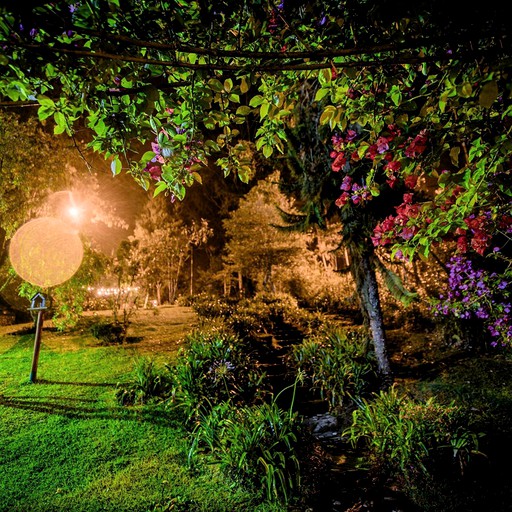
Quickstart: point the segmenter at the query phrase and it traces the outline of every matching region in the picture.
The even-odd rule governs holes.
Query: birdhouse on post
[[[45,310],[46,308],[46,298],[40,293],[36,293],[31,299],[31,306],[28,311],[34,311]]]
[[[37,370],[41,339],[41,335],[43,320],[43,312],[47,309],[46,304],[46,298],[40,293],[38,293],[31,298],[31,307],[27,310],[37,312],[35,333],[34,348],[31,371],[29,378],[30,382],[35,383],[37,375]]]

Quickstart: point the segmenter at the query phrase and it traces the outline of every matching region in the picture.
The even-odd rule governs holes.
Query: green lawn
[[[170,360],[181,345],[182,336],[193,327],[194,316],[182,308],[169,308],[165,317],[158,315],[139,322],[132,333],[135,342],[120,346],[102,346],[86,332],[69,335],[43,330],[36,384],[28,383],[33,349],[33,334],[0,333],[0,434],[2,441],[0,453],[0,511],[11,512],[94,511],[154,511],[158,510],[219,512],[226,511],[279,511],[279,506],[259,505],[256,493],[239,488],[209,465],[190,470],[186,463],[188,444],[185,431],[163,407],[129,408],[118,406],[115,400],[115,384],[128,379],[136,357],[141,355],[160,360]]]

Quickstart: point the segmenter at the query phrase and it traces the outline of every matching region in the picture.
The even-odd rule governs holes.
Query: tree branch
[[[230,71],[245,71],[278,73],[282,71],[301,71],[316,70],[337,67],[378,67],[405,64],[417,64],[427,62],[449,61],[455,58],[445,53],[433,56],[419,57],[404,56],[390,59],[364,60],[337,62],[333,63],[330,59],[328,62],[312,63],[300,61],[286,64],[282,63],[260,64],[253,63],[247,64],[233,64],[211,63],[198,64],[179,60],[160,60],[128,55],[123,55],[101,52],[88,51],[74,48],[58,47],[49,47],[41,45],[17,43],[16,46],[40,53],[47,53],[51,50],[55,53],[60,53],[96,59],[103,59],[121,62],[130,62],[161,67],[168,67],[188,69],[200,69]],[[471,58],[475,58],[474,53]]]

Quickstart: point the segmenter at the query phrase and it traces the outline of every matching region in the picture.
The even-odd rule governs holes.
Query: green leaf
[[[319,82],[322,86],[328,84],[330,84],[332,80],[332,74],[330,69],[324,68],[319,73],[318,78]]]
[[[264,100],[263,96],[259,95],[257,95],[252,98],[251,99],[249,103],[250,106],[255,108],[261,105],[262,104]]]
[[[401,91],[398,86],[394,86],[391,88],[390,95],[392,100],[395,105],[398,106],[401,104],[402,99],[402,95]]]
[[[67,131],[67,127],[64,125],[55,125],[54,128],[54,134],[57,135],[61,134]]]
[[[153,151],[148,151],[144,153],[140,160],[140,164],[144,164],[148,162],[153,159],[156,155]]]
[[[240,85],[240,90],[242,94],[244,94],[248,92],[250,86],[249,85],[245,77],[242,77]]]
[[[329,92],[329,89],[325,88],[321,88],[319,89],[318,89],[314,99],[314,101],[319,101],[325,97]]]
[[[247,166],[242,166],[242,167],[238,169],[238,176],[239,178],[242,182],[248,184],[251,173],[251,169]]]
[[[209,117],[203,120],[203,122],[204,126],[208,129],[212,130],[215,129],[215,121],[210,117]]]
[[[264,145],[262,149],[263,153],[263,155],[267,158],[268,158],[273,154],[273,150],[272,146],[268,145]]]
[[[122,170],[122,166],[121,162],[118,157],[115,157],[111,163],[111,171],[114,176],[118,175],[121,171]]]
[[[162,124],[159,119],[158,119],[153,116],[151,116],[149,120],[152,130],[156,133],[158,133],[162,125]]]
[[[64,133],[67,129],[67,124],[66,119],[63,113],[59,111],[56,111],[53,116],[55,121],[56,125],[54,128],[54,134],[60,134]]]
[[[153,197],[155,197],[164,191],[167,190],[168,187],[166,182],[164,181],[160,181],[156,186],[153,195]]]
[[[233,81],[229,78],[224,81],[224,87],[223,87],[226,92],[230,93],[233,87]]]
[[[186,143],[187,141],[187,136],[184,134],[175,134],[173,138],[174,141],[182,143]]]
[[[454,147],[450,149],[450,157],[452,164],[456,167],[458,167],[459,163],[460,147]]]
[[[484,108],[490,108],[498,96],[498,89],[497,82],[493,80],[484,84],[480,93],[479,98],[479,104]]]
[[[38,119],[41,121],[46,119],[51,116],[52,116],[55,111],[55,108],[43,106],[38,109],[37,113],[38,115]]]
[[[473,90],[472,86],[470,82],[466,81],[459,87],[458,87],[457,91],[459,96],[466,98],[470,97],[473,91]]]
[[[268,114],[270,108],[270,104],[267,102],[263,102],[260,108],[260,119],[261,119],[265,118]]]
[[[55,106],[55,102],[50,98],[44,95],[38,95],[37,98],[38,103],[42,106],[54,108],[56,108]]]
[[[200,174],[196,172],[193,172],[191,173],[194,178],[194,180],[201,184],[203,183],[202,180],[202,178]]]
[[[333,119],[336,114],[336,109],[333,105],[328,105],[321,114],[319,122],[322,125],[328,124]]]
[[[252,112],[252,110],[249,106],[243,105],[239,107],[238,107],[236,111],[236,115],[245,116],[246,116]]]
[[[222,92],[224,91],[224,87],[222,83],[219,80],[211,78],[208,82],[209,87],[214,91],[217,92]]]

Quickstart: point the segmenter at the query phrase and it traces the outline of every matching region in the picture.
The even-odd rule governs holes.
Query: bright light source
[[[79,219],[81,215],[81,210],[79,207],[75,206],[71,206],[68,210],[69,215],[75,220],[75,221]]]

